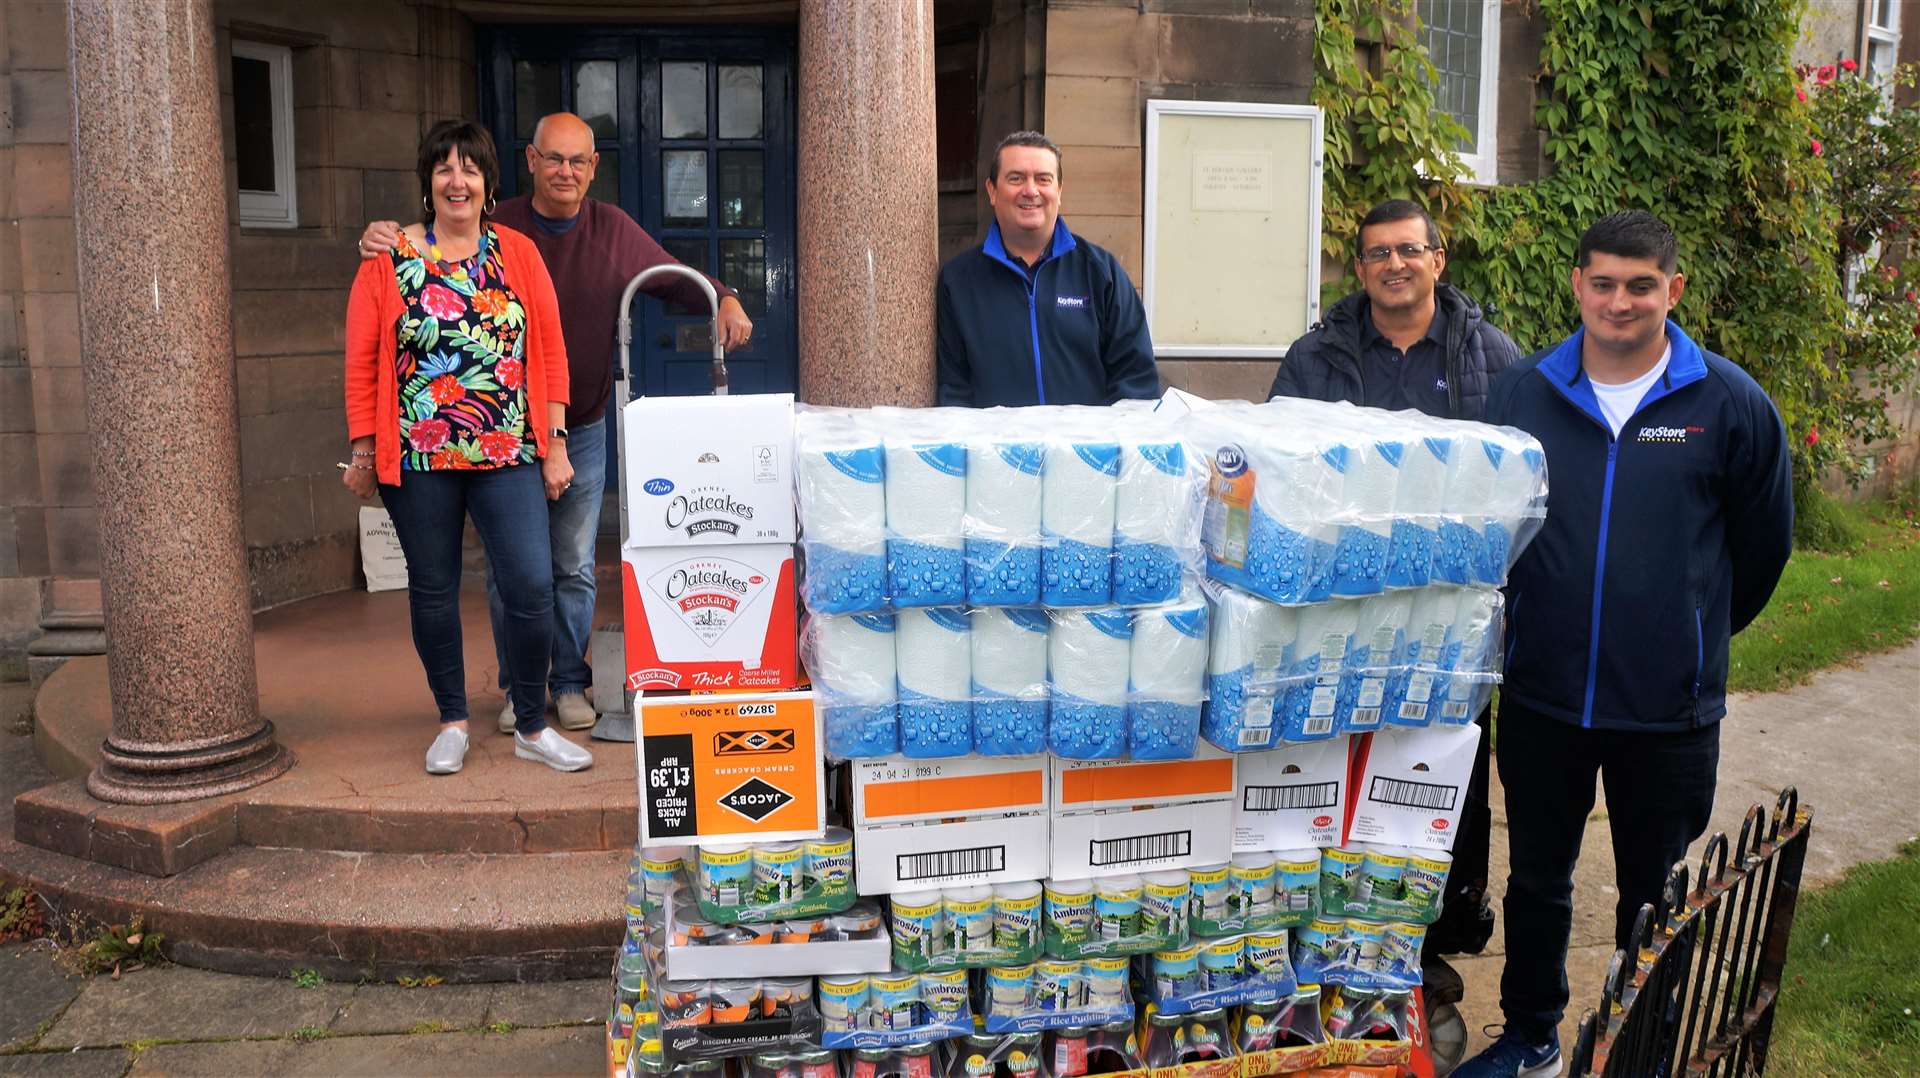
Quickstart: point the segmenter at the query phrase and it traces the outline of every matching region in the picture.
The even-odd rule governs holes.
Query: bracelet
[[[354,458],[371,458],[375,456],[374,450],[352,450],[350,455]]]

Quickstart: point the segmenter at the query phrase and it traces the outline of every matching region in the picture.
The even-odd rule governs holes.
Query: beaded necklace
[[[483,263],[488,250],[488,229],[482,228],[475,254],[466,259],[450,264],[442,257],[432,225],[427,225],[424,238],[427,244],[427,259],[438,275],[445,276],[457,281],[465,281],[469,276],[465,265],[472,264],[477,266]]]

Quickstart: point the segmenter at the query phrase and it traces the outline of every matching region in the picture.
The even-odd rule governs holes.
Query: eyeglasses
[[[592,156],[576,156],[568,157],[545,152],[534,147],[535,154],[542,164],[549,170],[557,170],[563,166],[570,166],[574,172],[583,172],[594,163]]]
[[[1397,253],[1403,261],[1411,262],[1430,251],[1443,250],[1438,246],[1421,243],[1403,243],[1393,246],[1382,245],[1365,249],[1359,253],[1359,258],[1363,263],[1374,264],[1384,262]]]

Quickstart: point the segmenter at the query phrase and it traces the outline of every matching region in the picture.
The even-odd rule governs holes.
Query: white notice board
[[[1277,357],[1319,317],[1320,210],[1323,119],[1319,107],[1252,103],[1151,100],[1147,106],[1144,244],[1144,294],[1156,356]]]

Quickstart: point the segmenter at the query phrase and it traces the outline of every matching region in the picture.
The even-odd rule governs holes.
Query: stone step
[[[313,968],[330,980],[376,980],[433,975],[450,982],[567,979],[605,975],[623,931],[622,897],[628,852],[608,851],[537,854],[401,854],[234,847],[209,861],[164,878],[80,860],[0,838],[0,889],[23,884],[40,894],[61,919],[70,913],[101,922],[124,923],[141,914],[149,931],[164,933],[167,956],[184,964],[235,973],[281,977],[292,969]]]

